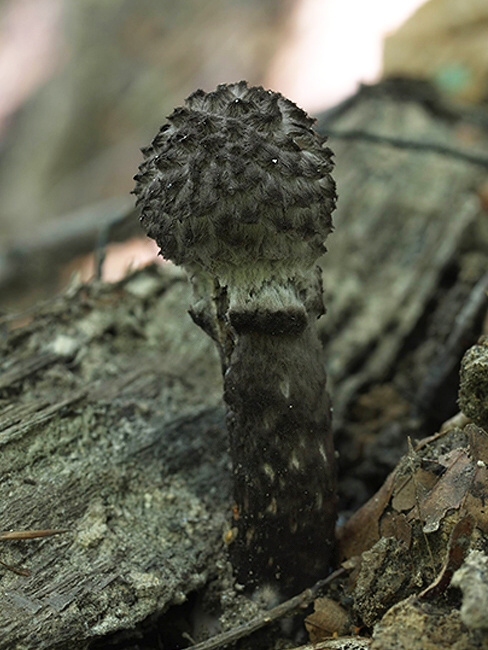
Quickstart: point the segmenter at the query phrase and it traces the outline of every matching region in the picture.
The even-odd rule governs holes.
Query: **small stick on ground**
[[[61,533],[68,532],[68,529],[42,529],[38,530],[14,531],[0,531],[0,541],[9,540],[17,540],[34,539],[52,536]],[[0,565],[9,570],[17,574],[29,577],[30,573],[28,569],[18,568],[12,566],[0,560]]]
[[[242,638],[249,636],[258,630],[280,619],[290,615],[296,611],[309,605],[320,593],[323,588],[345,573],[346,569],[342,567],[332,573],[326,578],[318,581],[312,587],[305,590],[296,596],[285,601],[276,607],[266,611],[248,622],[233,629],[213,637],[196,645],[192,646],[192,650],[217,650],[237,641]]]

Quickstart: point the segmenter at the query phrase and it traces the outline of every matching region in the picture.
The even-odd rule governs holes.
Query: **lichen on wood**
[[[0,648],[13,648],[16,643],[38,648],[82,648],[96,638],[130,627],[173,604],[183,602],[188,593],[204,584],[215,567],[212,559],[221,547],[220,536],[229,497],[222,412],[219,405],[220,381],[216,354],[196,329],[183,327],[186,286],[178,276],[156,269],[128,277],[120,285],[82,286],[39,309],[31,322],[7,335],[0,348],[0,459],[1,485],[0,528],[23,530],[34,528],[68,528],[67,534],[43,540],[1,541],[0,559],[15,567],[28,567],[31,577],[0,571],[2,595]]]

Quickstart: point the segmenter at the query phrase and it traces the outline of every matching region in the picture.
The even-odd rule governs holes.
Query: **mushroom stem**
[[[233,465],[237,536],[231,548],[231,555],[239,580],[245,584],[268,583],[277,584],[283,593],[295,593],[326,574],[331,558],[335,519],[336,496],[334,453],[331,434],[329,402],[325,387],[326,378],[321,359],[321,347],[313,324],[309,323],[299,335],[270,335],[252,332],[239,334],[224,381],[224,398],[228,409],[227,422],[230,438],[230,448]]]
[[[244,283],[236,286],[235,275],[227,270],[223,277],[210,279],[207,274],[196,272],[193,277],[194,304],[190,312],[193,318],[216,342],[221,357],[234,483],[234,528],[237,533],[231,547],[231,556],[239,581],[249,586],[267,583],[278,585],[283,594],[296,593],[326,574],[331,561],[336,513],[336,477],[329,402],[321,347],[316,328],[317,317],[323,313],[321,270],[317,267],[299,276],[273,281],[273,299],[266,281],[251,288]],[[231,276],[233,286],[225,286],[225,276]]]

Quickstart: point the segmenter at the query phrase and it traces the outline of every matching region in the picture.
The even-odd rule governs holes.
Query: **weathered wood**
[[[439,153],[437,145],[487,156],[488,130],[485,114],[459,113],[445,106],[425,85],[398,81],[363,88],[357,96],[318,121],[322,132],[359,132],[351,139],[330,137],[329,143],[335,154],[339,203],[334,219],[335,231],[328,240],[328,252],[323,261],[326,313],[321,323],[330,391],[334,408],[334,421],[343,464],[355,463],[358,475],[378,486],[404,450],[407,433],[419,438],[430,433],[456,411],[459,363],[465,349],[476,341],[487,306],[488,216],[480,200],[480,188],[486,181],[486,168],[445,152]],[[422,142],[424,149],[393,147],[387,140],[391,137],[401,141]],[[376,142],[361,138],[360,131],[378,135]],[[398,410],[393,424],[387,410],[394,407]],[[382,392],[386,384],[390,395],[386,401]],[[426,148],[431,141],[435,146],[431,153]],[[353,503],[356,488],[350,486]],[[361,453],[361,468],[356,466]]]
[[[72,288],[66,295],[32,311],[30,323],[10,332],[8,318],[0,323],[0,529],[68,528],[70,533],[41,540],[1,541],[1,561],[31,570],[31,577],[1,572],[0,648],[82,648],[118,630],[126,630],[178,603],[218,572],[216,558],[225,550],[221,541],[231,504],[230,482],[219,362],[210,340],[192,322],[186,312],[190,302],[187,279],[170,268],[149,268],[115,285]],[[330,138],[336,154],[339,206],[323,269],[328,314],[320,321],[342,460],[342,498],[348,505],[363,501],[400,454],[406,433],[420,437],[436,418],[456,409],[455,389],[449,386],[463,351],[477,338],[486,308],[481,283],[488,261],[487,219],[476,194],[487,173],[479,166],[441,154],[407,150],[384,144]],[[425,101],[405,100],[384,89],[364,92],[329,120],[335,129],[359,129],[453,144],[466,131],[462,116],[447,116]],[[477,150],[488,151],[488,133],[476,126]],[[455,330],[456,345],[446,346]]]
[[[461,282],[463,254],[479,252],[480,260],[471,260],[474,266],[469,284],[472,288],[479,279],[487,253],[488,218],[481,206],[477,191],[486,178],[486,169],[439,153],[393,148],[387,144],[330,138],[330,144],[335,153],[339,201],[335,219],[335,232],[329,240],[329,252],[324,259],[324,280],[327,293],[328,314],[322,321],[327,348],[329,373],[336,383],[343,383],[341,402],[363,381],[383,381],[408,339],[424,316],[433,321],[437,305],[428,305],[432,300],[442,298],[439,293]],[[395,135],[406,139],[454,145],[457,137],[461,148],[467,148],[456,132],[462,133],[462,121],[448,122],[415,101],[398,101],[380,89],[364,91],[362,101],[332,121],[336,130],[347,130],[366,125],[367,131],[386,136]],[[488,134],[480,129],[476,131],[476,151],[488,147]],[[483,226],[484,237],[468,243],[467,239]],[[327,122],[320,125],[327,132]]]
[[[0,529],[69,528],[69,533],[45,540],[1,541],[1,560],[30,569],[30,578],[1,569],[2,603],[0,610],[0,648],[86,647],[89,640],[128,627],[173,603],[181,603],[187,594],[208,580],[229,503],[229,483],[226,462],[219,366],[212,346],[186,315],[187,280],[154,270],[115,286],[82,288],[71,298],[60,298],[55,309],[44,309],[29,326],[30,334],[22,339],[15,330],[3,343],[1,355],[0,422]]]

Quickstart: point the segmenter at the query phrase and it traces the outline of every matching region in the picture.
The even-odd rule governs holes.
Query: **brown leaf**
[[[380,490],[343,526],[338,531],[339,547],[342,560],[358,555],[370,548],[383,536],[393,536],[410,546],[413,522],[420,519],[423,527],[423,532],[427,534],[437,531],[447,514],[462,507],[464,512],[472,516],[478,528],[488,534],[488,434],[482,429],[472,424],[466,426],[469,442],[469,448],[456,448],[436,458],[424,458],[421,467],[412,467],[410,474],[405,472],[405,465],[401,463],[389,476]],[[442,436],[436,435],[429,440],[436,440]],[[418,449],[424,446],[419,444]]]
[[[465,430],[468,435],[469,445],[471,455],[475,461],[479,461],[488,465],[488,433],[483,429],[473,424],[469,424]]]
[[[465,449],[454,449],[443,458],[449,464],[446,471],[426,497],[420,502],[421,517],[423,521],[423,529],[426,534],[438,530],[440,523],[448,511],[459,508],[469,489],[474,475],[474,466]],[[408,517],[409,522],[418,518],[418,514],[414,509]]]
[[[347,611],[337,602],[329,598],[319,598],[314,601],[314,612],[305,619],[305,626],[312,642],[316,642],[321,641],[336,634],[341,636],[350,633],[352,622]]]
[[[359,555],[365,550],[369,549],[380,539],[379,520],[390,500],[394,485],[397,471],[395,469],[387,478],[384,484],[372,498],[368,501],[342,526],[337,530],[338,546],[341,559],[347,559]]]
[[[406,545],[408,549],[410,546],[412,535],[412,527],[408,522],[404,513],[388,512],[381,518],[380,527],[380,531],[381,537],[395,537]]]
[[[467,515],[457,522],[452,531],[449,543],[447,555],[440,572],[436,579],[425,589],[419,594],[419,598],[432,598],[444,592],[450,584],[453,574],[462,564],[469,548],[471,535],[473,531],[475,523],[474,517]]]
[[[399,512],[407,512],[414,508],[418,500],[424,498],[427,493],[431,491],[438,479],[438,478],[433,472],[424,470],[420,468],[415,471],[415,480],[410,476],[405,478],[403,482],[396,485],[394,489],[391,504],[394,509]]]

